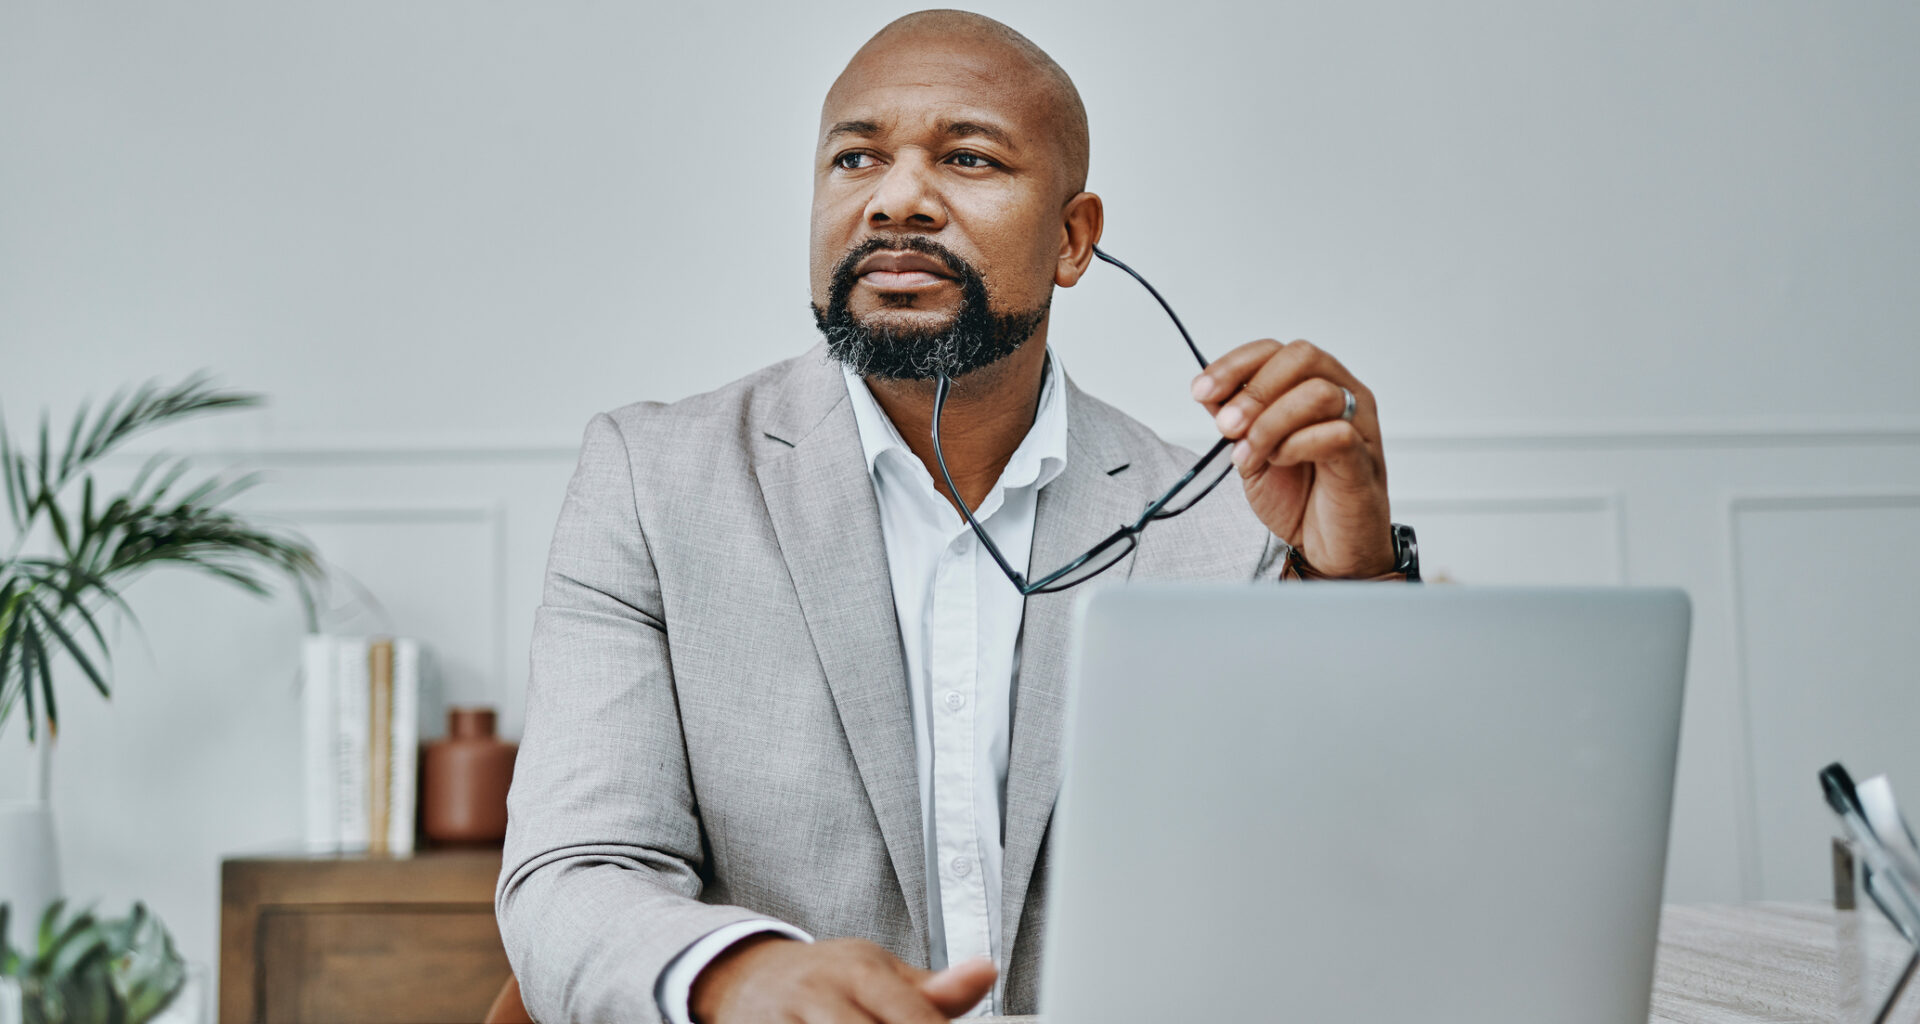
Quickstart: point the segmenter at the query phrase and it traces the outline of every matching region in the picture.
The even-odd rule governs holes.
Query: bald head
[[[1044,358],[1046,315],[1054,287],[1072,287],[1087,269],[1103,223],[1101,199],[1086,190],[1089,133],[1078,91],[1056,63],[1024,36],[987,17],[944,9],[917,13],[891,23],[862,46],[830,88],[823,104],[815,163],[810,255],[812,305],[831,346],[857,337],[906,358],[912,380],[931,381],[922,370],[936,363],[957,380],[1019,352],[1036,385]],[[881,377],[880,364],[842,357]]]
[[[1063,200],[1084,190],[1088,172],[1090,146],[1087,117],[1079,93],[1068,75],[1047,53],[1018,31],[989,17],[965,11],[937,9],[908,14],[883,27],[854,56],[829,91],[823,112],[834,109],[836,96],[881,68],[895,68],[904,63],[937,61],[958,55],[973,58],[985,85],[1015,90],[1033,106],[1044,136],[1057,150]]]

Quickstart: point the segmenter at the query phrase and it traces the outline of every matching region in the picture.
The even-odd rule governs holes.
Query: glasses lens
[[[1134,548],[1136,541],[1134,534],[1128,533],[1115,536],[1083,557],[1079,562],[1039,581],[1031,593],[1053,593],[1067,589],[1087,581],[1122,561]]]
[[[1163,502],[1151,518],[1164,519],[1178,515],[1191,508],[1221,483],[1234,468],[1231,461],[1218,448],[1204,457],[1182,484],[1178,485]]]

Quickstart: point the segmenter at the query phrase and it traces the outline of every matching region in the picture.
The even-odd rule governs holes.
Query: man
[[[1046,828],[1057,788],[1069,593],[1022,595],[1009,573],[1040,577],[1072,561],[1170,487],[1195,458],[1072,386],[1046,349],[1049,295],[1087,272],[1102,228],[1102,200],[1085,189],[1089,145],[1083,107],[1066,73],[1022,35],[979,15],[932,10],[891,23],[855,55],[823,103],[812,212],[811,295],[825,347],[672,406],[645,402],[594,418],[558,524],[534,638],[527,715],[497,906],[504,939],[531,1012],[545,1022],[650,1018],[732,1024],[781,1019],[928,1024],[974,1010],[1031,1014],[1045,915]],[[1178,517],[1155,521],[1099,582],[1149,578],[1248,580],[1293,575],[1400,579],[1373,395],[1332,357],[1303,342],[1254,341],[1214,361],[1191,387],[1229,440],[1240,486],[1225,485]],[[958,510],[962,501],[1010,564],[1004,573]],[[932,438],[937,379],[951,379],[936,453]]]

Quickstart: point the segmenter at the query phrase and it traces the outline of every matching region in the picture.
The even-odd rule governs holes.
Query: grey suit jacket
[[[497,911],[505,946],[531,1013],[543,1022],[657,1020],[654,985],[664,965],[693,941],[724,924],[765,914],[823,937],[861,936],[922,967],[929,961],[925,859],[906,675],[874,493],[840,370],[819,347],[710,393],[671,404],[639,403],[593,418],[555,532],[533,638],[524,735],[514,780]],[[1033,1013],[1045,910],[1046,834],[1059,783],[1065,666],[1073,592],[1027,599],[1015,685],[1004,833],[1002,1005],[1011,1013]],[[1128,521],[1192,464],[1194,456],[1069,384],[1067,466],[1039,495],[1031,563],[1040,572],[1059,566]],[[1151,526],[1128,562],[1101,577],[1244,580],[1276,574],[1282,551],[1230,479],[1186,515]]]

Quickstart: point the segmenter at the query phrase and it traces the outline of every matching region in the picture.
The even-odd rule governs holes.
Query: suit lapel
[[[756,472],[778,541],[859,772],[872,805],[906,902],[923,962],[928,931],[926,879],[913,730],[904,663],[876,499],[840,371],[818,348],[799,360],[763,430],[768,454],[757,462]]]
[[[1035,595],[1027,598],[1020,637],[1020,659],[1015,684],[1009,759],[1002,878],[1002,953],[1010,958],[1042,841],[1061,784],[1061,744],[1064,725],[1067,659],[1076,589],[1056,594]],[[1030,567],[1034,576],[1053,571],[1139,515],[1147,500],[1125,470],[1130,458],[1107,408],[1068,383],[1068,456],[1064,469],[1038,496]],[[1135,559],[1132,555],[1099,578],[1099,582],[1113,583],[1130,573]]]

